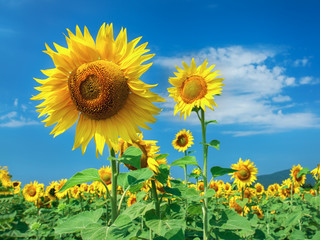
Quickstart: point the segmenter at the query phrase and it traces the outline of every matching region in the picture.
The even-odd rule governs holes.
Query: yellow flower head
[[[193,173],[200,176],[201,174],[201,172],[199,168],[194,168],[196,169],[193,169],[192,173]]]
[[[0,179],[2,186],[6,187],[9,188],[7,187],[12,187],[11,177],[13,176],[9,175],[9,173],[6,167],[1,168],[3,169],[0,168]]]
[[[320,172],[320,164],[318,164],[316,168],[311,171],[311,174],[316,177],[317,175],[319,178]]]
[[[18,194],[20,191],[21,186],[21,182],[19,181],[14,181],[12,182],[12,186],[14,189],[14,194]]]
[[[221,87],[225,84],[220,83],[225,79],[216,77],[220,75],[218,71],[212,71],[214,64],[207,69],[207,60],[204,61],[203,64],[198,67],[196,65],[194,59],[192,59],[190,68],[184,61],[183,63],[184,70],[176,66],[178,73],[174,73],[177,77],[170,77],[168,82],[174,86],[169,88],[168,87],[169,96],[173,98],[176,103],[174,111],[174,115],[180,111],[180,119],[183,114],[185,120],[188,115],[189,117],[191,112],[194,107],[202,108],[205,111],[206,106],[213,110],[214,110],[212,106],[218,106],[214,101],[214,95],[220,94],[222,91]]]
[[[38,198],[42,196],[43,194],[44,189],[44,185],[42,184],[40,184],[36,181],[35,181],[28,184],[26,184],[23,189],[23,194],[26,201],[32,202],[36,202]]]
[[[236,179],[234,181],[238,186],[239,190],[240,189],[244,187],[249,186],[256,180],[257,168],[256,169],[254,164],[253,166],[254,163],[249,160],[242,161],[240,157],[238,164],[232,164],[231,168],[238,171],[231,173],[228,174],[233,176],[231,178],[232,180],[232,178]]]
[[[160,148],[156,146],[157,141],[143,140],[143,134],[139,134],[138,139],[139,140],[132,141],[132,143],[127,142],[122,139],[119,140],[119,146],[118,148],[120,152],[118,157],[121,157],[125,151],[125,150],[131,146],[137,147],[138,148],[142,151],[141,160],[141,168],[145,168],[147,167],[154,172],[157,173],[159,172],[158,167],[161,164],[167,162],[163,159],[159,160],[159,161],[154,158],[158,156],[159,149]],[[128,164],[124,164],[131,170],[136,170],[136,168]]]
[[[137,202],[137,199],[135,194],[130,194],[132,193],[129,194],[130,196],[127,201],[127,206],[129,207],[133,204]]]
[[[290,174],[293,179],[294,183],[299,186],[303,185],[305,183],[306,177],[305,175],[299,177],[299,178],[297,177],[298,173],[302,170],[302,168],[299,163],[297,166],[293,165],[293,168],[289,171],[291,171],[291,174]]]
[[[49,186],[46,187],[46,192],[45,190],[46,197],[47,195],[50,199],[51,200],[55,200],[56,198],[56,189],[57,189],[59,184],[56,181],[52,181]]]
[[[75,35],[67,28],[69,35],[66,39],[68,47],[66,48],[54,43],[57,53],[46,44],[46,52],[52,59],[56,68],[41,71],[49,78],[43,80],[35,79],[41,86],[34,88],[41,92],[30,99],[35,100],[44,100],[38,107],[39,117],[43,115],[47,117],[44,121],[47,127],[56,124],[51,133],[56,136],[64,132],[77,122],[75,138],[73,150],[81,146],[84,155],[88,144],[93,137],[96,144],[96,152],[102,155],[105,144],[117,143],[119,136],[127,141],[136,140],[139,127],[150,129],[146,123],[153,123],[157,120],[152,116],[158,114],[160,110],[151,102],[160,102],[165,100],[149,90],[157,85],[147,85],[139,79],[144,72],[148,70],[152,63],[141,65],[146,61],[152,58],[154,54],[145,54],[150,50],[146,49],[147,43],[137,46],[141,37],[135,39],[128,43],[126,29],[122,29],[116,39],[114,39],[112,24],[102,24],[95,41],[85,26],[83,34],[77,25]]]
[[[258,195],[262,195],[264,192],[264,186],[262,184],[258,183],[256,183],[254,187],[255,187],[256,194]]]
[[[67,195],[68,191],[66,190],[62,192],[59,192],[59,191],[67,181],[67,179],[61,179],[57,185],[56,186],[56,190],[55,194],[58,199],[62,199],[63,198]]]
[[[105,167],[100,168],[98,172],[99,172],[100,177],[107,185],[111,184],[111,168],[107,166]]]
[[[244,207],[242,207],[237,203],[238,198],[239,199],[241,198],[238,196],[235,196],[231,197],[231,198],[229,202],[229,207],[230,209],[234,209],[239,215],[244,216],[251,210],[245,205]]]
[[[259,219],[263,219],[264,216],[263,212],[258,205],[256,206],[252,206],[251,209],[254,215],[255,213]]]
[[[194,144],[193,141],[194,139],[191,132],[187,131],[184,129],[180,131],[176,134],[176,137],[172,142],[173,147],[177,150],[184,152],[190,147]]]

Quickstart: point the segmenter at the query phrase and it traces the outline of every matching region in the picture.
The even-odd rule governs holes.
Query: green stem
[[[207,189],[207,157],[208,147],[206,144],[206,133],[205,116],[204,111],[205,110],[201,109],[201,117],[200,117],[202,133],[203,155],[203,170],[202,168],[203,174],[204,190],[204,194],[206,193]],[[204,198],[203,205],[203,239],[206,240],[209,238],[208,233],[209,235],[208,228],[208,198]]]
[[[291,185],[291,207],[293,204],[293,188],[294,182],[292,177],[291,182],[292,182]]]
[[[151,188],[152,194],[154,200],[155,206],[156,214],[160,219],[160,206],[158,197],[157,192],[155,181],[156,180],[151,180],[152,186]]]
[[[80,199],[81,211],[82,213],[83,211],[83,200],[81,191],[79,195]]]
[[[111,218],[112,224],[116,219],[118,214],[117,203],[117,171],[116,162],[115,160],[111,160],[111,182],[112,186],[111,197]],[[115,158],[115,153],[112,147],[110,150],[110,156],[114,158]]]
[[[187,171],[187,165],[184,165],[185,182],[185,186],[188,187]],[[187,213],[188,205],[188,201],[189,200],[185,199],[185,212],[186,210],[185,215],[185,220],[187,220]],[[185,156],[187,156],[187,152],[185,150]]]
[[[122,196],[119,203],[118,210],[118,214],[120,214],[120,211],[123,200],[126,194],[130,187],[129,185],[127,188],[122,195]]]

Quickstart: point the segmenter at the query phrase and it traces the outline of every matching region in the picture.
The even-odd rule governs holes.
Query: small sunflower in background
[[[12,186],[14,189],[14,194],[16,194],[20,193],[21,183],[20,181],[14,181],[12,182]]]
[[[129,207],[135,203],[137,202],[136,194],[129,193],[129,197],[127,201],[127,206]]]
[[[11,177],[12,177],[9,173],[7,167],[2,167],[2,169],[0,165],[0,181],[2,185],[2,186],[7,187],[7,188],[12,187]]]
[[[316,168],[311,171],[311,173],[315,178],[319,178],[320,172],[320,164],[318,164]]]
[[[104,182],[104,183],[108,185],[111,184],[111,168],[107,166],[105,167],[103,167],[98,170],[100,177]]]
[[[23,195],[26,201],[32,202],[36,202],[38,199],[39,198],[43,195],[44,191],[44,185],[42,184],[40,184],[36,181],[35,181],[28,184],[26,184],[23,189]]]
[[[176,103],[174,110],[174,116],[180,111],[180,120],[183,114],[185,120],[187,116],[189,116],[194,107],[202,108],[205,111],[206,106],[214,111],[213,106],[217,107],[213,96],[221,93],[223,84],[222,85],[223,78],[217,77],[220,76],[219,71],[212,71],[214,65],[207,68],[207,59],[198,67],[197,67],[194,59],[192,59],[190,68],[184,61],[183,63],[184,70],[176,66],[178,72],[173,72],[177,77],[170,77],[169,82],[173,87],[168,88],[169,96],[173,98]]]
[[[67,179],[62,179],[58,181],[60,182],[56,185],[56,190],[55,194],[58,199],[62,199],[63,198],[67,195],[68,191],[66,190],[62,192],[59,192],[59,191],[64,185],[67,181]]]
[[[172,142],[172,146],[177,150],[180,152],[180,151],[184,152],[190,147],[194,144],[193,141],[194,139],[191,132],[188,130],[187,132],[185,128],[177,133],[175,138]]]
[[[299,177],[297,177],[297,176],[302,169],[303,169],[300,165],[299,163],[297,166],[293,165],[292,169],[289,171],[291,172],[290,176],[292,177],[294,184],[298,186],[302,186],[305,183],[306,177],[307,176],[303,175]]]
[[[138,139],[134,141],[130,142],[127,142],[122,139],[119,140],[119,146],[118,144],[119,153],[119,157],[121,157],[125,151],[125,150],[131,146],[138,148],[142,151],[141,160],[141,168],[145,168],[147,167],[155,173],[159,173],[158,166],[161,164],[165,164],[167,160],[163,159],[155,160],[155,159],[159,154],[158,155],[159,149],[160,147],[156,146],[157,141],[148,140],[144,140],[143,138],[143,134],[142,133],[138,135]],[[126,167],[131,170],[136,170],[138,169],[129,164],[125,164]]]
[[[257,174],[257,168],[254,167],[256,166],[252,164],[255,164],[248,159],[247,159],[244,161],[240,160],[242,159],[240,158],[237,164],[232,164],[231,168],[238,171],[231,173],[228,174],[231,175],[231,179],[234,178],[234,181],[237,185],[239,190],[247,186],[249,186],[258,179],[257,178],[256,176]]]
[[[126,141],[136,140],[141,128],[151,129],[146,123],[153,123],[157,120],[152,115],[158,115],[160,110],[151,102],[161,102],[165,100],[149,90],[157,85],[149,85],[138,79],[149,69],[152,63],[141,65],[146,61],[151,59],[155,54],[144,54],[150,51],[146,49],[147,43],[138,46],[141,36],[127,43],[127,30],[122,28],[116,39],[114,39],[112,24],[102,24],[95,41],[85,26],[83,34],[77,25],[75,34],[68,29],[67,48],[54,44],[56,51],[52,50],[46,43],[46,53],[52,58],[55,68],[41,71],[49,78],[43,80],[35,79],[41,86],[34,88],[41,92],[30,99],[35,100],[44,100],[38,107],[39,117],[45,115],[45,126],[56,124],[51,133],[56,136],[64,132],[77,122],[75,138],[73,150],[81,146],[84,155],[88,144],[93,137],[96,144],[96,153],[102,155],[105,143],[112,147],[112,142],[116,144],[119,136]]]

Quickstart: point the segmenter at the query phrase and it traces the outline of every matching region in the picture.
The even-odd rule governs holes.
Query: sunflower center
[[[28,195],[32,197],[36,195],[36,189],[32,188],[30,189],[29,189],[28,193],[30,194]]]
[[[98,60],[93,62],[83,64],[74,70],[72,72],[69,77],[68,82],[69,91],[72,99],[78,110],[90,118],[96,120],[100,120],[108,118],[116,114],[124,105],[129,94],[129,88],[127,84],[127,79],[119,66],[112,62],[102,60]]]
[[[237,175],[240,180],[246,180],[250,178],[250,171],[247,169],[239,169],[241,170],[237,171]]]
[[[186,136],[184,135],[180,135],[177,139],[177,145],[180,145],[178,146],[183,147],[187,145],[188,141]]]
[[[202,77],[198,76],[192,76],[186,79],[182,86],[181,92],[181,96],[184,102],[189,103],[191,103],[198,99],[200,99],[205,96],[205,95],[207,92],[207,85],[205,81]]]
[[[102,179],[106,184],[110,184],[111,182],[111,174],[109,173],[104,173],[101,178],[102,178]]]

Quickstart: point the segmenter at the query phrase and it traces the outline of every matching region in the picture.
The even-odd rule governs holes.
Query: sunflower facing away
[[[194,144],[193,141],[194,139],[191,132],[189,130],[187,131],[184,129],[177,133],[175,138],[172,142],[172,147],[173,145],[174,149],[184,152],[190,147]]]
[[[66,36],[67,48],[54,43],[57,53],[46,44],[46,52],[52,59],[56,68],[41,71],[49,78],[43,80],[35,79],[41,86],[34,88],[41,92],[30,99],[35,100],[44,100],[38,107],[39,117],[44,115],[47,117],[44,121],[47,127],[56,124],[51,133],[57,136],[65,131],[77,122],[75,138],[73,149],[81,146],[83,155],[90,140],[94,138],[96,145],[96,151],[102,155],[105,144],[113,143],[117,144],[119,136],[127,141],[138,138],[136,133],[141,132],[139,127],[150,129],[146,123],[153,123],[157,120],[152,116],[159,114],[160,109],[154,106],[152,102],[160,102],[165,100],[149,90],[157,85],[147,85],[139,79],[144,72],[148,70],[152,63],[141,65],[146,61],[152,58],[154,54],[144,54],[148,52],[147,43],[137,46],[141,37],[135,39],[128,43],[126,29],[122,29],[116,39],[114,39],[112,24],[102,24],[95,41],[85,26],[83,34],[77,25],[75,35],[67,28],[69,37]]]
[[[231,173],[228,174],[231,175],[231,179],[234,178],[234,182],[237,184],[239,189],[241,189],[247,186],[250,186],[253,182],[257,180],[256,173],[257,175],[257,168],[253,165],[254,163],[249,160],[242,161],[240,157],[238,164],[232,164],[231,168],[238,171]]]
[[[185,120],[188,115],[189,117],[193,108],[196,107],[202,108],[205,111],[206,106],[213,110],[214,110],[212,106],[218,106],[214,101],[214,95],[220,94],[222,91],[221,87],[225,84],[220,83],[225,79],[216,77],[220,75],[218,71],[212,71],[214,64],[207,69],[207,60],[204,61],[203,64],[198,67],[196,65],[194,59],[192,59],[190,68],[184,61],[183,63],[184,70],[176,66],[178,73],[174,73],[177,77],[170,77],[168,82],[175,87],[168,88],[169,96],[173,98],[176,103],[174,110],[174,115],[180,111],[180,119],[183,114]]]

